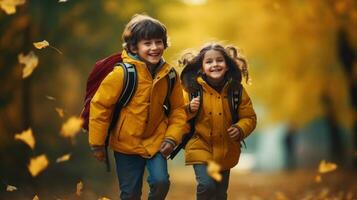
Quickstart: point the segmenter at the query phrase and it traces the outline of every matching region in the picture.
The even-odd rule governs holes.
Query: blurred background
[[[110,0],[96,1],[74,0],[0,0],[0,195],[0,199],[32,199],[36,194],[41,199],[98,199],[102,197],[118,199],[118,185],[113,166],[110,173],[105,172],[105,166],[92,158],[88,147],[86,134],[81,133],[69,139],[60,136],[61,127],[70,117],[79,115],[83,102],[86,80],[95,62],[122,49],[121,32],[134,13],[145,13],[163,22],[167,27],[171,45],[163,55],[170,64],[177,65],[177,60],[186,49],[197,50],[206,42],[216,41],[237,46],[248,61],[251,84],[245,84],[258,116],[258,127],[246,141],[248,147],[243,150],[240,162],[232,171],[228,199],[317,199],[322,198],[357,199],[357,112],[357,64],[356,60],[357,38],[357,2],[352,0],[268,0],[253,1],[237,0]],[[192,168],[184,166],[184,159],[181,153],[176,160],[169,161],[172,185],[167,199],[195,199],[195,180]],[[21,53],[26,55],[32,51],[38,58],[38,66],[28,78],[22,78],[23,65],[19,63],[18,57]],[[28,169],[30,159],[45,153],[49,161],[48,167],[37,176],[32,177]],[[13,137],[31,127],[36,143],[34,149]],[[337,169],[323,175],[318,168],[322,160],[335,164]],[[47,40],[53,48],[36,49],[32,43]],[[65,154],[72,154],[67,162],[56,163],[56,159]],[[76,185],[81,181],[84,186],[81,196],[76,195]],[[14,13],[9,14],[9,7],[19,2]],[[16,191],[6,191],[9,185],[16,186]],[[142,196],[146,197],[147,185]]]

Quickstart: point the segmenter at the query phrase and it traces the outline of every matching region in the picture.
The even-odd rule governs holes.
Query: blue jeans
[[[207,165],[205,164],[194,164],[193,167],[195,172],[196,178],[197,183],[198,183],[197,187],[196,198],[198,200],[226,200],[227,198],[227,191],[229,182],[230,170],[226,170],[221,172],[222,178],[221,182],[218,182],[211,178],[207,173]]]
[[[146,166],[149,175],[147,179],[150,189],[148,197],[149,200],[164,200],[168,192],[170,184],[168,172],[167,167],[167,162],[165,158],[159,153],[155,154],[152,158],[148,159],[142,157],[138,155],[131,155],[125,154],[118,152],[114,152],[114,158],[115,156],[117,174],[119,182],[119,187],[121,192],[120,197],[121,200],[141,200],[142,189],[143,175]]]

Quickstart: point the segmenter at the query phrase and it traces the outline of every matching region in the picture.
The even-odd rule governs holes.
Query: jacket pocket
[[[205,141],[203,141],[205,140],[198,135],[196,133],[191,139],[187,145],[187,150],[203,150],[208,152],[212,152],[209,144]]]

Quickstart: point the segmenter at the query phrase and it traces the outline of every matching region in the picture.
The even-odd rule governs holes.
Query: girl
[[[187,105],[186,113],[189,119],[195,117],[195,130],[193,136],[188,142],[185,148],[185,155],[186,165],[192,165],[196,176],[197,186],[197,191],[196,196],[198,200],[222,200],[227,199],[227,192],[229,180],[230,169],[238,163],[241,147],[240,142],[250,134],[256,126],[256,115],[249,97],[246,91],[241,85],[242,73],[248,82],[248,76],[245,58],[238,56],[236,48],[230,46],[226,48],[218,44],[210,44],[203,47],[196,56],[191,53],[184,55],[181,62],[184,66],[181,76],[185,91],[185,98]],[[229,90],[236,89],[241,88],[240,102],[236,113],[232,114],[229,105]],[[222,180],[219,182],[210,177],[207,172],[207,166],[210,161],[213,161],[221,166],[221,172]],[[201,88],[202,94],[189,101],[188,95],[194,93],[197,88]],[[240,116],[235,121],[234,116]]]

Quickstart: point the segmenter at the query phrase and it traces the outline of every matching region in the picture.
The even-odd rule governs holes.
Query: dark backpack
[[[194,80],[194,84],[190,86],[189,98],[190,102],[194,97],[200,96],[200,105],[198,111],[197,111],[195,116],[188,121],[190,125],[190,131],[187,133],[183,135],[182,141],[174,150],[170,155],[169,159],[174,159],[174,157],[178,154],[181,149],[184,149],[189,140],[191,139],[195,132],[195,126],[197,118],[198,115],[202,106],[203,100],[203,91],[202,86],[195,82]],[[238,112],[239,105],[241,101],[242,91],[242,86],[240,83],[238,84],[234,82],[231,82],[229,87],[228,90],[228,98],[227,98],[232,118],[232,124],[236,123],[239,119]],[[245,145],[244,141],[243,142]]]
[[[110,132],[114,127],[119,118],[119,114],[121,109],[127,105],[130,101],[137,88],[137,72],[135,66],[131,64],[122,62],[121,53],[116,53],[97,62],[94,66],[88,78],[86,88],[86,92],[84,100],[84,105],[80,116],[83,120],[82,128],[86,133],[88,130],[90,107],[90,103],[92,99],[99,87],[101,83],[108,74],[113,71],[114,67],[122,67],[124,71],[124,78],[123,76],[124,87],[121,94],[118,99],[117,103],[115,106],[110,124],[107,133],[106,142],[105,140],[106,159],[107,171],[110,171],[110,165],[108,157],[107,147],[109,143]],[[169,98],[172,92],[177,76],[176,71],[172,68],[166,77],[168,84],[168,88],[164,102],[163,108],[166,115],[168,116],[170,112]]]

